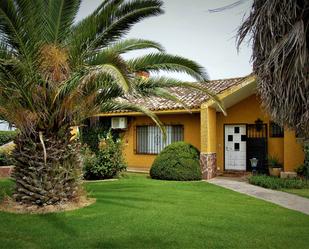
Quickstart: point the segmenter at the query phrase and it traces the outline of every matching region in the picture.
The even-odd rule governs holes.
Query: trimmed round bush
[[[200,167],[199,158],[199,152],[197,148],[190,144],[185,142],[176,142],[171,144],[164,148],[161,152],[156,158],[150,170],[150,175],[152,179],[172,180],[181,181],[200,180],[202,176]]]

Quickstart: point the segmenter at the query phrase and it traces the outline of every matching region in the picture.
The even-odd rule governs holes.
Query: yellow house
[[[165,141],[159,129],[148,117],[136,112],[118,112],[101,114],[99,118],[112,119],[113,128],[121,127],[125,145],[124,152],[129,168],[137,170],[149,170],[157,154],[167,145],[173,142],[183,140],[196,146],[201,152],[201,165],[204,179],[212,178],[219,171],[247,171],[251,170],[250,158],[258,158],[258,169],[267,171],[267,159],[269,155],[277,157],[284,166],[284,171],[293,171],[304,161],[304,155],[301,144],[297,140],[294,131],[284,130],[272,121],[268,115],[262,110],[259,98],[256,94],[256,81],[254,76],[250,75],[245,77],[210,81],[208,84],[199,84],[210,89],[219,96],[227,112],[226,116],[222,113],[216,104],[203,93],[183,88],[171,88],[172,93],[179,97],[190,109],[190,113],[181,105],[170,101],[155,97],[135,99],[129,99],[130,102],[146,106],[155,113],[166,126],[167,136]]]

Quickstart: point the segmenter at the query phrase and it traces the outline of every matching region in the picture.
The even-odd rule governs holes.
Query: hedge
[[[164,148],[161,152],[156,158],[152,166],[150,171],[150,175],[153,179],[172,180],[181,181],[200,180],[202,176],[200,167],[199,158],[199,151],[192,145],[188,143],[184,142],[177,142],[171,144]]]
[[[11,141],[13,141],[16,136],[17,136],[18,132],[19,131],[14,130],[16,131],[0,131],[0,146],[1,146]]]

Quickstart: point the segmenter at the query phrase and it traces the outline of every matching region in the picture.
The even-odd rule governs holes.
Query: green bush
[[[171,144],[164,148],[161,152],[156,158],[151,168],[150,172],[150,176],[155,179],[170,180],[182,181],[199,180],[201,179],[201,172],[199,160],[199,152],[193,145],[183,142],[177,142]]]
[[[87,145],[91,150],[92,151],[96,153],[99,151],[99,146],[100,140],[102,137],[106,137],[108,133],[111,133],[114,139],[119,138],[119,132],[114,130],[110,130],[111,124],[111,123],[110,119],[100,119],[97,124],[93,125],[92,126],[89,122],[84,124],[80,129],[79,137],[81,142],[83,145]]]
[[[16,136],[17,136],[18,132],[16,131],[0,131],[0,146],[1,146],[11,141],[13,141]]]
[[[283,168],[283,166],[281,162],[280,162],[278,157],[274,155],[269,155],[268,158],[268,166],[271,168]]]
[[[280,178],[264,175],[255,175],[249,177],[249,183],[255,185],[271,189],[294,189],[309,188],[309,184],[305,181],[304,180],[295,178],[296,179],[286,178],[287,179]]]
[[[295,169],[295,171],[299,176],[304,177],[306,176],[307,172],[307,167],[306,169],[305,164],[303,164],[299,166]]]
[[[0,167],[3,166],[9,166],[14,164],[13,159],[10,154],[4,152],[0,152]]]
[[[94,153],[89,149],[85,149],[83,153],[83,162],[84,178],[88,180],[109,179],[115,177],[120,172],[126,169],[126,164],[123,156],[122,149],[122,141],[119,139],[114,140],[110,132],[109,132],[104,140],[103,138],[100,143],[101,145],[98,151]]]

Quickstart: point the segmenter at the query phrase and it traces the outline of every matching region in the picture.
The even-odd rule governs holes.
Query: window
[[[234,127],[234,133],[236,134],[240,133],[240,127]]]
[[[234,143],[234,149],[235,151],[239,151],[240,149],[240,144],[238,143]]]
[[[228,135],[228,141],[231,142],[233,141],[233,135]]]
[[[283,128],[274,122],[270,122],[270,137],[283,137],[284,135],[284,133]]]
[[[136,132],[137,138],[136,152],[139,154],[156,154],[160,153],[163,148],[171,143],[179,141],[183,141],[184,133],[184,129],[182,125],[169,125],[165,126],[166,132],[166,140],[163,139],[163,135],[159,127],[155,126],[137,126]]]

